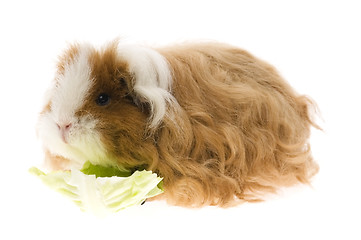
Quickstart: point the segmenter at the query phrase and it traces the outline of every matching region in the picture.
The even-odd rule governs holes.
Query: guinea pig
[[[311,154],[309,140],[311,127],[319,127],[314,123],[315,103],[307,97],[299,94],[267,63],[236,47],[220,43],[207,42],[178,44],[171,46],[154,48],[138,45],[126,44],[117,40],[98,48],[85,44],[74,43],[60,56],[55,77],[47,93],[44,107],[40,114],[37,126],[38,135],[43,144],[46,164],[53,170],[79,168],[87,161],[106,166],[114,166],[123,171],[131,172],[144,169],[153,171],[163,178],[164,192],[161,196],[171,204],[192,207],[209,205],[232,206],[241,202],[262,200],[266,194],[276,192],[280,187],[310,182],[311,177],[317,173],[318,167]]]

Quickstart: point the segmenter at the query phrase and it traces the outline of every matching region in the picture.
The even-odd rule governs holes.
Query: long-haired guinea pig
[[[99,50],[88,44],[75,44],[69,47],[59,59],[56,75],[47,95],[46,104],[40,115],[37,127],[38,134],[44,145],[46,162],[52,169],[67,169],[81,167],[86,160],[92,163],[117,167],[121,170],[130,171],[145,169],[155,172],[164,179],[164,198],[172,204],[194,207],[208,205],[228,206],[245,201],[263,200],[263,194],[273,192],[280,187],[300,183],[309,183],[310,179],[319,169],[312,157],[308,140],[311,126],[317,127],[313,119],[314,105],[311,100],[296,93],[286,81],[282,79],[273,67],[239,48],[219,43],[189,43],[160,48],[152,48],[113,41]]]

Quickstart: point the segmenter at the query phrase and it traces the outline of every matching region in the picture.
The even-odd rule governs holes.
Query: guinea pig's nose
[[[57,126],[60,132],[61,137],[64,143],[68,143],[68,134],[72,126],[72,123],[61,124],[57,123]]]
[[[70,129],[72,125],[71,123],[65,124],[58,124],[57,122],[57,126],[59,130],[65,130],[66,131]]]

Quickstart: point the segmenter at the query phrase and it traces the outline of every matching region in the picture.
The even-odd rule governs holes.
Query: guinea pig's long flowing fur
[[[309,98],[297,94],[286,81],[282,79],[273,67],[238,48],[220,43],[190,43],[155,49],[133,45],[126,45],[115,41],[98,50],[87,44],[74,44],[60,57],[57,74],[48,95],[47,104],[41,113],[37,127],[45,148],[47,163],[56,170],[80,165],[87,160],[97,164],[115,165],[124,170],[146,169],[154,171],[164,178],[164,197],[169,203],[186,206],[198,206],[211,205],[230,206],[239,202],[260,200],[266,192],[273,192],[282,186],[288,186],[298,183],[309,183],[310,179],[319,169],[312,157],[308,140],[311,126],[317,127],[313,120],[315,106]],[[100,103],[98,99],[104,92],[109,99]]]

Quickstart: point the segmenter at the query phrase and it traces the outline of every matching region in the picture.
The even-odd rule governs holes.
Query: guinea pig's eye
[[[100,94],[96,100],[97,105],[101,106],[105,106],[105,105],[109,104],[110,100],[109,94],[108,96],[106,93],[101,93],[103,94]]]

